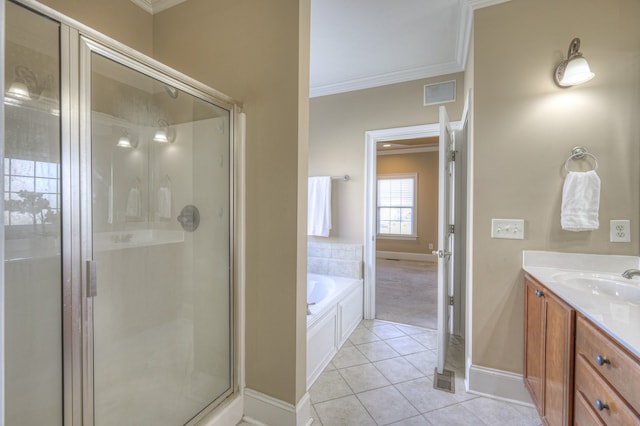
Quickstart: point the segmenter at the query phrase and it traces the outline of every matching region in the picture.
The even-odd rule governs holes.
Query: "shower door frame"
[[[80,133],[80,175],[80,206],[90,206],[92,198],[92,117],[92,100],[91,91],[92,69],[92,55],[96,54],[182,91],[188,94],[229,111],[230,121],[229,127],[230,143],[234,138],[233,130],[235,126],[234,107],[233,103],[223,102],[172,77],[168,71],[161,71],[143,62],[138,58],[134,58],[117,51],[106,44],[84,34],[79,34],[78,43],[79,47],[80,83],[79,91]],[[83,304],[83,368],[85,372],[83,376],[84,399],[83,408],[83,424],[93,424],[94,416],[94,361],[93,299],[90,288],[88,268],[84,265],[93,259],[93,246],[92,213],[91,208],[86,208],[80,214],[81,234],[81,288]],[[230,238],[229,257],[230,283],[229,292],[231,335],[230,341],[231,377],[230,388],[205,407],[186,424],[195,424],[208,413],[207,407],[215,406],[235,391],[233,318],[234,314],[233,303],[233,258],[234,236],[233,181],[234,165],[233,143],[229,147],[230,167],[229,174]]]
[[[228,96],[34,0],[8,0],[60,23],[60,157],[62,245],[62,288],[63,390],[62,397],[64,425],[93,425],[93,345],[92,298],[88,297],[85,261],[92,259],[91,210],[91,138],[90,55],[94,52],[214,105],[229,111],[229,276],[231,385],[229,390],[205,407],[186,424],[194,424],[212,412],[226,398],[239,391],[242,372],[242,305],[243,255],[244,248],[243,201],[244,116],[241,103]],[[4,377],[0,373],[0,408],[4,402],[3,383]],[[4,71],[4,42],[0,47],[1,60],[0,77]],[[4,23],[3,19],[0,28],[0,41],[3,41]],[[4,0],[1,0],[0,11],[4,11]],[[5,303],[0,293],[0,303]],[[1,122],[0,131],[5,131]]]

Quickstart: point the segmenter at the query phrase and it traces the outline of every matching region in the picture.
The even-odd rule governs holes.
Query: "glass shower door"
[[[81,147],[90,163],[90,185],[84,204],[90,204],[90,217],[85,218],[92,232],[87,252],[87,279],[95,272],[95,280],[88,285],[87,311],[90,315],[92,346],[87,349],[93,374],[93,420],[96,425],[142,424],[157,425],[178,425],[187,423],[206,407],[221,400],[232,391],[231,193],[230,108],[216,105],[180,83],[85,40],[85,56],[91,71],[85,75],[84,87],[90,90],[90,100],[85,107],[90,111],[90,133]]]
[[[61,425],[63,421],[63,367],[62,306],[61,203],[60,166],[61,162],[60,111],[60,25],[11,2],[5,2],[5,32],[4,59],[5,67],[4,120],[5,126],[3,149],[4,211],[3,219],[4,275],[0,284],[0,300],[4,305],[4,411],[0,403],[0,423],[8,426],[40,424]]]

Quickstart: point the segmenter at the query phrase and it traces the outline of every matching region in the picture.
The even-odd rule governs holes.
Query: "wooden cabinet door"
[[[571,424],[573,409],[573,367],[575,316],[574,312],[569,306],[547,290],[543,296],[546,302],[545,358],[544,379],[544,417],[550,425],[567,425]]]
[[[534,279],[527,275],[525,279],[525,317],[524,380],[539,413],[547,425],[571,425],[573,405],[573,370],[575,311]]]
[[[524,366],[524,378],[525,384],[529,391],[540,416],[544,416],[544,385],[545,333],[545,302],[542,287],[529,277],[525,276],[525,311]]]

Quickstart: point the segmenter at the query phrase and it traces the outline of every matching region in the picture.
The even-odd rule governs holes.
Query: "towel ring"
[[[564,167],[566,172],[569,173],[570,171],[568,165],[571,160],[575,160],[584,158],[584,156],[589,156],[593,158],[595,162],[594,166],[593,171],[597,170],[599,165],[597,157],[586,150],[586,148],[579,146],[573,148],[569,157],[565,162]]]

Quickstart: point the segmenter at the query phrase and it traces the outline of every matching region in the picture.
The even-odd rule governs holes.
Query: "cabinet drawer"
[[[582,392],[575,392],[574,413],[574,424],[580,426],[606,426],[591,407],[585,396]]]
[[[624,402],[598,373],[589,365],[589,361],[583,355],[577,355],[575,365],[575,395],[582,394],[587,404],[597,410],[597,405],[598,401],[607,407],[597,411],[597,415],[608,425],[627,425],[632,426],[640,424],[640,419],[630,407]],[[579,400],[578,396],[575,400]]]
[[[586,319],[579,314],[576,329],[576,357],[583,355],[586,362],[602,375],[628,402],[636,411],[640,413],[640,370],[639,361],[630,354],[607,335],[602,332]]]

